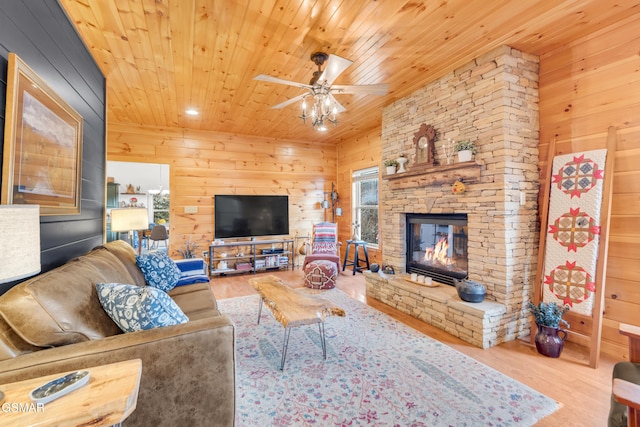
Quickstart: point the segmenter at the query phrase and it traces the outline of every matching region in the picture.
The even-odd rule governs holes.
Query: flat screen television
[[[251,237],[282,235],[289,235],[288,196],[246,195],[214,195],[214,231],[216,239],[228,238]]]

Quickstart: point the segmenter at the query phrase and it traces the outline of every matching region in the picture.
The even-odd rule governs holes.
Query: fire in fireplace
[[[406,272],[415,273],[431,277],[438,282],[453,285],[453,278],[462,279],[468,277],[468,263],[467,246],[468,234],[466,214],[450,214],[406,214],[407,246]]]

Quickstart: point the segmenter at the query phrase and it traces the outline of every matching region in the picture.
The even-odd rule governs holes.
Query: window
[[[153,194],[153,223],[159,223],[160,220],[169,221],[169,193],[163,192]]]
[[[371,246],[376,247],[379,241],[379,214],[378,167],[369,168],[355,171],[353,175],[353,210],[353,220],[354,234]]]

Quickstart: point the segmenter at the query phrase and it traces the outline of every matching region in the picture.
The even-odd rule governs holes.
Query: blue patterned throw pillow
[[[179,307],[165,292],[149,286],[143,287],[128,284],[108,283],[98,283],[96,286],[99,300],[105,311],[116,324],[125,332],[132,332],[185,323],[189,320]]]
[[[153,254],[147,254],[136,257],[136,262],[143,274],[147,285],[154,287],[167,292],[174,288],[181,276],[181,271],[173,260],[163,253],[155,253]]]

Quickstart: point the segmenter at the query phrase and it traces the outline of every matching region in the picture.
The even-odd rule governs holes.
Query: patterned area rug
[[[332,301],[347,312],[347,317],[329,317],[326,322],[327,360],[323,360],[319,332],[316,324],[292,329],[284,372],[279,369],[284,330],[265,306],[260,325],[256,325],[259,299],[257,295],[219,301],[220,310],[230,316],[236,325],[237,407],[236,426],[359,426],[529,426],[559,408],[555,401],[516,381],[350,297],[337,289],[325,291],[306,291]]]

